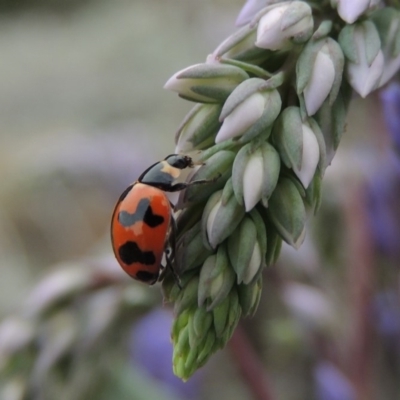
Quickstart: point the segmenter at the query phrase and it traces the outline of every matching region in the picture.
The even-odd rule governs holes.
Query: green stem
[[[258,77],[265,79],[271,78],[274,75],[267,71],[262,68],[255,65],[232,59],[222,57],[222,58],[219,59],[220,63],[227,64],[239,67],[240,68],[247,72],[249,72],[257,76]]]

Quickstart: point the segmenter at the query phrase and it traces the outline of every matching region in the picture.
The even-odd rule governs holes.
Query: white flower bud
[[[326,163],[326,153],[324,140],[318,124],[311,118],[305,121],[302,120],[300,108],[291,106],[285,109],[274,126],[273,141],[279,153],[283,163],[290,169],[291,167],[305,188],[309,186],[315,174],[316,169],[319,164],[323,171]]]
[[[245,167],[243,175],[243,189],[244,203],[246,211],[247,212],[254,208],[257,203],[258,203],[262,196],[262,188],[264,175],[263,172],[264,167],[263,162],[263,158],[260,150],[252,156]]]
[[[262,116],[265,104],[265,100],[262,94],[258,93],[254,93],[244,101],[225,118],[214,142],[219,143],[230,138],[239,136],[244,132]]]
[[[245,211],[241,205],[237,201],[233,192],[232,183],[229,179],[222,191],[218,191],[211,195],[205,207],[202,217],[202,224],[203,242],[208,249],[214,249],[228,237],[235,229],[241,221],[245,213]]]
[[[222,121],[222,125],[215,138],[215,142],[219,143],[225,140],[243,135],[246,133],[252,138],[265,131],[267,127],[271,125],[279,114],[281,107],[281,97],[276,89],[263,90],[262,87],[267,82],[258,78],[251,78],[241,83],[231,94],[226,101],[222,109],[220,117],[220,121]]]
[[[294,171],[305,188],[307,188],[311,182],[313,178],[320,159],[320,150],[318,142],[316,137],[313,131],[308,125],[303,123],[302,126],[303,141],[302,150],[302,159],[301,166],[298,170],[295,165],[293,167]]]
[[[314,115],[319,109],[331,91],[335,80],[335,66],[327,44],[324,44],[316,56],[314,64],[312,68],[312,73],[309,81],[304,89],[304,98],[308,116]]]
[[[384,67],[384,57],[380,48],[381,44],[378,33],[373,23],[369,21],[363,21],[365,22],[352,25],[347,25],[341,32],[339,36],[339,40],[347,59],[346,71],[348,80],[353,89],[363,97],[365,97],[375,89],[379,87]]]
[[[289,47],[292,41],[296,43],[302,43],[308,40],[312,33],[313,25],[312,11],[310,6],[306,2],[298,1],[290,1],[292,2],[279,3],[274,7],[268,8],[265,14],[260,17],[258,24],[256,46],[264,49],[277,50]]]
[[[360,96],[364,98],[375,89],[379,86],[380,80],[383,72],[384,64],[384,59],[382,51],[379,51],[377,55],[372,64],[368,66],[366,59],[362,60],[360,64],[349,63],[347,67],[347,72],[350,84],[360,95]]]
[[[360,16],[370,9],[376,7],[380,0],[337,0],[338,3],[337,8],[339,16],[346,22],[350,24],[354,23]]]
[[[279,155],[273,146],[266,142],[262,142],[255,149],[251,143],[244,146],[238,153],[235,159],[232,171],[232,183],[236,198],[240,204],[244,204],[247,213],[252,210],[261,199],[266,206],[270,196],[275,188],[279,177],[280,165]]]
[[[259,271],[261,266],[262,266],[262,258],[260,246],[258,242],[256,241],[254,245],[253,254],[252,252],[251,258],[248,265],[242,278],[244,284],[249,284],[253,279]]]

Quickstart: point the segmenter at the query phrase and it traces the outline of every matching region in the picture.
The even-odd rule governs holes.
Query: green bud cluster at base
[[[250,23],[223,41],[204,63],[189,67],[175,74],[164,86],[189,100],[198,102],[183,121],[176,134],[176,151],[190,154],[200,166],[188,180],[212,180],[209,184],[189,186],[181,195],[178,204],[176,249],[174,268],[181,281],[179,286],[170,273],[163,281],[164,300],[173,304],[176,317],[171,333],[174,346],[173,365],[175,374],[186,380],[229,340],[240,318],[253,315],[261,298],[263,269],[277,261],[283,241],[297,249],[305,238],[307,215],[316,212],[320,204],[322,180],[340,142],[353,89],[363,97],[389,80],[400,68],[400,11],[388,7],[377,10],[368,1],[358,10],[350,1],[336,0],[319,4],[303,1],[277,1],[259,11]]]

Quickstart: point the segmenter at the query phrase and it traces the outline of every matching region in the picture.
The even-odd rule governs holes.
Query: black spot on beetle
[[[137,207],[136,211],[132,214],[126,211],[121,211],[118,216],[118,220],[123,226],[128,227],[133,225],[137,222],[142,221],[152,228],[156,227],[160,225],[164,222],[164,217],[154,214],[152,209],[150,205],[150,199],[141,199]]]
[[[156,261],[155,254],[151,251],[142,251],[139,247],[136,242],[128,241],[122,245],[121,245],[118,251],[119,256],[123,263],[130,265],[134,263],[140,263],[146,265],[153,265]]]
[[[136,278],[141,281],[145,282],[154,283],[157,281],[158,275],[157,273],[151,273],[147,271],[141,270],[136,273]]]

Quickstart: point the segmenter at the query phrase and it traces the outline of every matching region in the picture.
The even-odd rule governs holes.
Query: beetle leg
[[[205,179],[197,180],[190,182],[185,182],[179,183],[172,185],[167,189],[163,189],[169,192],[173,192],[180,191],[187,188],[188,187],[194,185],[209,183],[216,182],[214,181],[218,180],[221,176],[220,172],[216,177],[209,179]]]

